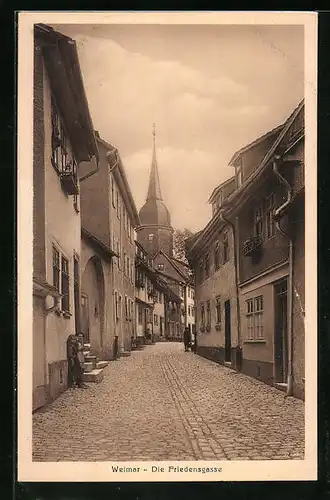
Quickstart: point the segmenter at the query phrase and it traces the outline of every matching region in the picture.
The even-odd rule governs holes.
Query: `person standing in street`
[[[80,388],[87,388],[87,386],[83,381],[83,367],[81,363],[81,356],[83,356],[82,350],[84,345],[81,346],[77,335],[70,334],[67,340],[67,347],[68,369],[68,387],[74,387],[75,385]]]
[[[184,334],[183,336],[185,351],[186,353],[189,349],[189,346],[191,341],[189,328],[187,326],[184,330]]]

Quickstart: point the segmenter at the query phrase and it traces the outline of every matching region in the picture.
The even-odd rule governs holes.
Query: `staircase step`
[[[92,371],[94,367],[92,362],[84,362],[84,372],[87,373],[91,372]]]
[[[85,351],[84,349],[83,353],[84,357],[86,357],[90,355],[90,351]]]
[[[107,365],[108,367],[108,361],[98,361],[96,364],[96,368],[98,369],[102,369],[106,367]]]
[[[103,369],[94,369],[90,372],[86,373],[84,373],[83,377],[83,381],[86,382],[92,382],[97,383],[101,382],[104,376]]]
[[[97,359],[97,357],[96,356],[88,355],[84,357],[84,361],[88,363],[92,363],[93,364],[93,368],[96,369]]]
[[[121,357],[129,357],[131,354],[131,352],[129,351],[122,351],[120,354]]]
[[[275,382],[274,385],[275,388],[284,392],[286,392],[287,388],[287,384],[285,383],[283,383]]]
[[[84,343],[84,349],[87,351],[89,351],[91,347],[91,344],[89,343]]]

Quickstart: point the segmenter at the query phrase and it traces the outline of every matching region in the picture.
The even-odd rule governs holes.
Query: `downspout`
[[[279,173],[277,163],[280,157],[276,156],[273,162],[273,171],[279,180],[287,189],[287,199],[282,205],[275,210],[274,215],[276,227],[283,236],[288,240],[289,246],[289,272],[288,295],[288,342],[289,346],[288,355],[288,368],[287,389],[286,396],[293,396],[293,326],[292,322],[293,318],[293,244],[291,236],[281,228],[280,222],[280,218],[283,211],[290,203],[292,198],[292,188],[288,181]]]
[[[96,159],[96,169],[95,169],[83,176],[84,177],[79,178],[79,181],[80,183],[93,175],[99,172],[99,161],[100,160]]]
[[[235,277],[236,297],[237,319],[237,340],[238,346],[241,350],[241,324],[240,309],[239,292],[238,269],[239,257],[238,259],[239,249],[237,243],[236,229],[234,224],[224,217],[224,212],[221,210],[219,214],[221,221],[228,225],[232,228],[233,235],[234,249],[234,259]],[[241,363],[242,359],[240,362]]]

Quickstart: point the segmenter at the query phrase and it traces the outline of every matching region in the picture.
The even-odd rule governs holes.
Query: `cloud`
[[[127,171],[133,195],[139,209],[145,200],[151,161],[152,123],[156,122],[157,138],[157,153],[164,199],[171,212],[173,225],[178,228],[187,227],[193,230],[201,229],[210,218],[210,208],[206,201],[215,186],[233,174],[227,165],[234,152],[284,121],[301,98],[302,80],[290,71],[295,61],[299,70],[301,64],[297,54],[302,51],[292,30],[287,42],[283,30],[268,40],[269,29],[253,32],[237,27],[225,32],[222,27],[211,39],[199,39],[193,31],[184,41],[178,33],[175,38],[140,37],[131,35],[130,43],[126,42],[125,28],[120,26],[122,45],[111,39],[111,26],[106,37],[94,37],[76,31],[73,36],[76,41],[87,96],[94,126],[103,138],[118,148]],[[273,46],[278,43],[282,53],[273,51]],[[154,44],[154,50],[150,50],[150,44]]]

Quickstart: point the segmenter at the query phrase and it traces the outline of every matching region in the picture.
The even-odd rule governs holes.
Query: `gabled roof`
[[[182,299],[175,293],[164,279],[162,273],[158,271],[154,271],[154,275],[156,278],[157,282],[157,286],[161,287],[163,291],[167,294],[169,298],[178,302],[182,302]]]
[[[110,259],[115,256],[118,257],[120,256],[115,252],[107,245],[93,234],[84,228],[82,226],[81,231],[81,237],[87,241],[88,241],[90,245],[98,251],[102,253],[106,258]]]
[[[232,183],[236,183],[236,178],[237,177],[233,176],[231,177],[217,186],[212,192],[209,198],[208,203],[212,203],[214,198],[219,191],[223,188]]]
[[[179,284],[180,282],[187,283],[193,283],[192,277],[188,275],[189,266],[180,261],[179,261],[173,257],[171,257],[161,250],[160,250],[154,255],[153,259],[155,259],[158,255],[162,255],[168,262],[182,279],[183,280],[175,280],[172,275],[171,277],[162,271],[156,271],[178,282]]]
[[[84,161],[89,162],[93,156],[98,159],[98,149],[83,82],[76,45],[74,40],[56,31],[49,26],[42,24],[36,24],[34,28],[34,32],[36,43],[41,46],[44,63],[49,77],[50,87],[58,108],[67,130],[75,157],[79,163]]]
[[[192,282],[191,269],[189,265],[190,264],[187,264],[174,257],[171,257],[171,260],[174,265],[178,267],[181,271],[185,277],[186,281],[191,283]]]
[[[205,240],[206,243],[210,236],[210,235],[215,227],[219,229],[227,224],[222,219],[223,216],[229,216],[235,209],[240,207],[242,201],[250,196],[250,189],[261,177],[265,170],[270,164],[276,153],[283,139],[301,110],[304,106],[304,100],[302,100],[288,118],[284,124],[280,126],[280,131],[272,146],[269,149],[260,164],[243,185],[232,193],[225,201],[220,211],[209,222],[205,227],[192,242],[188,248],[189,257],[196,252],[198,253],[200,244]],[[242,149],[246,150],[254,145],[258,140]],[[267,137],[267,134],[262,137]]]
[[[250,149],[256,146],[261,143],[266,139],[272,136],[272,135],[276,136],[280,133],[283,128],[284,124],[282,124],[269,131],[252,142],[247,145],[243,147],[235,153],[234,154],[229,163],[229,166],[233,166],[234,164],[241,155]],[[275,136],[274,138],[275,141]]]

